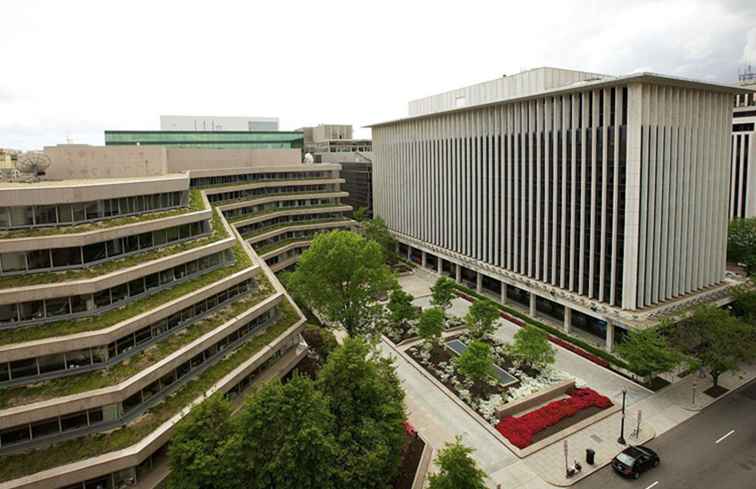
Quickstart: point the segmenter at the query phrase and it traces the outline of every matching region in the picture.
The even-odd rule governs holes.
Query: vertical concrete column
[[[461,270],[461,265],[457,264],[456,265],[455,274],[455,278],[456,282],[461,283],[461,275],[462,277]]]
[[[425,251],[421,251],[421,264],[423,268],[426,268],[427,266],[427,255]]]
[[[481,294],[482,290],[482,275],[480,272],[476,272],[476,292]]]
[[[564,331],[569,334],[571,329],[572,311],[572,309],[566,306],[564,308]]]
[[[407,247],[407,259],[408,261],[412,261],[411,258],[412,252],[412,248],[409,244]]]
[[[606,349],[608,352],[612,352],[614,348],[614,332],[615,326],[611,322],[607,321],[606,340]]]
[[[536,317],[536,295],[532,292],[530,292],[529,297],[529,315],[534,318]]]
[[[507,301],[507,284],[503,282],[501,282],[501,294],[500,301],[502,305],[506,305]]]
[[[438,257],[437,258],[437,273],[440,275],[444,274],[443,273],[443,260],[440,256]]]

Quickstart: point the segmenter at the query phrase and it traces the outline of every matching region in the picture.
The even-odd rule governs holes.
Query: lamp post
[[[617,441],[620,445],[625,445],[626,443],[624,436],[625,413],[626,401],[626,389],[623,389],[622,394],[622,411],[621,422],[620,435]]]

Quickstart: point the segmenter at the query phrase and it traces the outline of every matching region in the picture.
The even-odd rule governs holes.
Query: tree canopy
[[[481,339],[492,336],[496,329],[496,323],[500,317],[498,307],[491,301],[486,299],[482,299],[476,301],[471,305],[465,318],[467,324],[471,335],[476,338]]]
[[[540,367],[552,364],[555,360],[555,352],[549,341],[545,332],[533,326],[526,325],[518,330],[514,336],[514,340],[512,344],[512,353],[521,361],[529,365],[536,367]]]
[[[333,231],[315,236],[309,249],[302,254],[295,270],[286,277],[288,287],[311,308],[323,315],[328,321],[341,324],[350,335],[362,335],[371,334],[373,326],[383,311],[382,306],[376,302],[396,285],[396,280],[384,262],[383,253],[379,244],[350,231]]]
[[[318,386],[328,399],[335,421],[335,435],[340,445],[337,476],[343,487],[383,489],[396,476],[402,449],[406,439],[403,423],[406,419],[403,402],[404,394],[391,362],[374,354],[366,342],[358,338],[349,338],[330,357],[318,378]]]
[[[666,340],[655,327],[643,330],[630,330],[625,340],[617,345],[616,349],[619,354],[628,364],[631,370],[643,376],[646,382],[650,383],[655,376],[668,371],[679,365],[682,359],[680,354],[669,346]]]
[[[455,296],[455,282],[447,277],[441,276],[431,288],[431,303],[435,306],[441,307],[443,309],[447,309],[450,305]]]
[[[324,363],[328,358],[329,355],[335,350],[338,345],[336,338],[331,331],[323,327],[307,323],[302,331],[302,335],[309,346],[318,356],[319,360]]]
[[[485,472],[480,469],[471,455],[473,450],[463,445],[460,437],[456,437],[454,443],[447,443],[443,449],[439,452],[436,458],[436,464],[439,468],[438,472],[429,476],[429,489],[486,489]]]
[[[494,369],[494,365],[492,349],[490,345],[480,340],[472,340],[467,347],[455,360],[457,370],[461,375],[474,383],[480,383],[484,382],[493,375]]]
[[[241,464],[238,476],[244,483],[243,487],[288,489],[309,488],[313,489],[338,487],[334,484],[339,448],[334,432],[335,417],[330,411],[328,399],[317,389],[312,381],[304,377],[296,376],[285,385],[276,380],[267,383],[245,406],[240,416],[240,429],[233,442],[238,452]]]
[[[406,292],[401,288],[397,288],[391,292],[387,307],[389,314],[389,320],[398,325],[405,327],[408,322],[416,320],[419,316],[419,312],[416,306],[412,304],[413,296]]]
[[[748,273],[752,274],[756,272],[756,217],[752,218],[736,219],[730,222],[728,230],[728,239],[727,252],[728,260],[738,263],[742,263],[746,265]]]
[[[715,386],[718,386],[719,378],[723,373],[737,369],[740,363],[753,360],[756,350],[756,340],[753,326],[738,319],[726,311],[710,305],[698,306],[692,316],[675,325],[672,338],[676,346],[685,353],[693,356],[699,361],[701,366],[707,369],[712,377]]]
[[[382,217],[376,217],[372,219],[364,221],[363,227],[366,239],[374,241],[380,245],[384,253],[384,259],[392,259],[396,254],[396,241],[388,229]]]
[[[170,485],[171,489],[228,489],[241,488],[236,473],[238,460],[231,448],[230,440],[235,428],[231,420],[231,404],[220,395],[211,397],[194,408],[187,417],[178,424],[169,449],[169,457],[171,469]]]
[[[417,324],[418,335],[426,342],[436,346],[440,343],[441,338],[444,327],[445,317],[444,311],[439,307],[435,307],[424,310],[421,314]]]

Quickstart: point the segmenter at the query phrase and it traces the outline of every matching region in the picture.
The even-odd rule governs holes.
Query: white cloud
[[[68,135],[77,141],[102,145],[104,129],[157,129],[160,113],[279,116],[284,129],[320,123],[351,123],[358,126],[405,115],[408,100],[536,66],[550,65],[614,74],[625,74],[637,68],[683,76],[732,81],[747,50],[753,53],[756,12],[749,1],[666,0],[662,2],[608,0],[512,2],[469,1],[461,3],[386,0],[364,9],[359,2],[335,1],[320,2],[164,1],[133,0],[123,3],[72,1],[3,2],[0,13],[4,20],[0,49],[4,72],[0,94],[0,145],[27,148],[64,142]],[[368,130],[357,130],[358,136],[369,135]]]

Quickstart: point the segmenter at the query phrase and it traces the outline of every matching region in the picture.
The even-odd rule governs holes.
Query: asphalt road
[[[756,381],[752,381],[690,419],[647,444],[660,455],[661,465],[645,473],[637,480],[626,480],[615,474],[611,467],[607,466],[572,487],[579,489],[612,489],[616,488],[663,489],[756,489]]]

